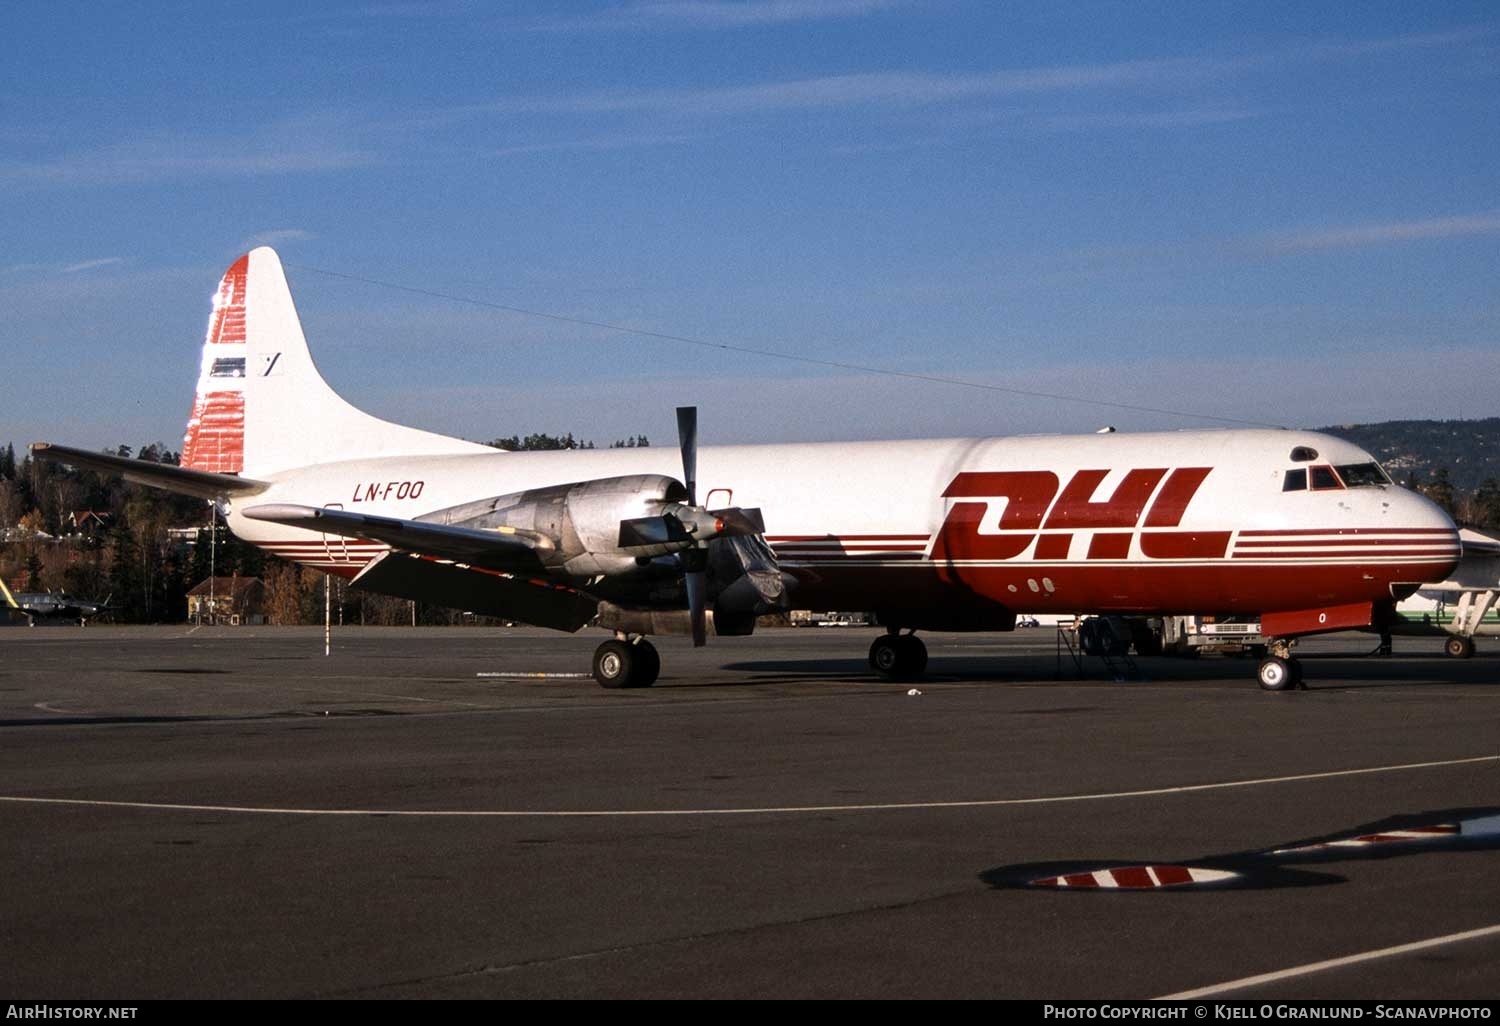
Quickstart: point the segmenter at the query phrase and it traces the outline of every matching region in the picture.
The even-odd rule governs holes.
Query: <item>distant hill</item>
[[[1362,425],[1341,425],[1316,429],[1350,441],[1373,453],[1399,485],[1411,480],[1420,483],[1430,480],[1433,471],[1442,467],[1448,468],[1450,482],[1459,491],[1473,491],[1487,479],[1500,479],[1500,416],[1476,420],[1404,420]]]

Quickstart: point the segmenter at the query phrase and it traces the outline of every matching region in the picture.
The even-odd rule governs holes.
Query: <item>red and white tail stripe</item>
[[[1175,865],[1144,865],[1042,878],[1030,881],[1028,886],[1064,889],[1111,889],[1134,890],[1193,886],[1219,883],[1238,878],[1240,874],[1227,871]]]
[[[181,465],[191,469],[220,473],[238,473],[244,470],[245,398],[244,394],[247,353],[246,315],[249,255],[241,257],[225,272],[213,299],[213,307],[203,347],[195,400],[184,439]]]

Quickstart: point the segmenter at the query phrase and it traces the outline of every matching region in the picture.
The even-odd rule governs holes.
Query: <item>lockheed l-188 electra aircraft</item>
[[[279,556],[346,577],[359,588],[567,631],[593,625],[613,633],[594,653],[594,676],[605,687],[649,686],[661,664],[648,634],[748,635],[760,614],[793,609],[865,609],[887,629],[869,650],[871,667],[886,677],[917,677],[928,659],[915,630],[1010,631],[1018,614],[1258,614],[1271,645],[1257,678],[1270,691],[1296,686],[1302,675],[1286,644],[1297,635],[1383,624],[1398,599],[1449,574],[1460,555],[1456,526],[1428,499],[1395,486],[1370,454],[1337,438],[1287,429],[698,447],[695,411],[678,410],[680,447],[513,453],[388,422],[359,411],[330,390],[312,362],[280,261],[273,250],[260,247],[230,266],[215,296],[180,468],[38,443],[34,454],[213,500],[236,535]]]

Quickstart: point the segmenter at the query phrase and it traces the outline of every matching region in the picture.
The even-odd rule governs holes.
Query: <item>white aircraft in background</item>
[[[1423,585],[1418,592],[1399,603],[1397,610],[1398,617],[1390,633],[1423,635],[1446,634],[1445,650],[1451,657],[1468,658],[1475,653],[1475,635],[1500,635],[1500,619],[1495,615],[1500,597],[1500,538],[1464,527],[1460,532],[1462,555],[1456,568],[1447,579]]]
[[[277,555],[345,577],[358,587],[570,632],[591,624],[614,633],[593,656],[594,676],[605,687],[650,686],[661,662],[646,636],[661,633],[749,635],[759,614],[790,609],[870,609],[888,632],[870,646],[870,666],[887,678],[919,676],[928,656],[914,630],[1013,630],[1018,614],[1188,614],[1203,610],[1261,615],[1271,654],[1258,668],[1261,687],[1280,691],[1301,681],[1287,638],[1382,623],[1419,583],[1446,578],[1460,555],[1456,527],[1433,502],[1395,486],[1369,453],[1329,435],[1268,430],[697,447],[695,411],[679,409],[680,453],[655,448],[512,453],[383,421],[354,408],[329,389],[312,362],[281,265],[273,250],[259,247],[229,267],[215,297],[180,468],[37,443],[33,454],[216,501],[236,535]]]

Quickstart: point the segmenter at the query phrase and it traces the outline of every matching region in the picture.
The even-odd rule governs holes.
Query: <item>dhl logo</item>
[[[1076,531],[1091,532],[1086,553],[1088,560],[1119,560],[1129,558],[1133,539],[1139,538],[1140,553],[1148,559],[1207,559],[1224,557],[1232,533],[1228,531],[1200,532],[1176,531],[1189,504],[1213,468],[1189,467],[1169,471],[1163,468],[1129,470],[1109,497],[1095,500],[1095,493],[1110,471],[1103,469],[1078,470],[1064,486],[1052,471],[965,472],[958,474],[942,494],[954,501],[935,542],[932,557],[935,561],[1012,560],[1035,546],[1034,560],[1069,560]]]

